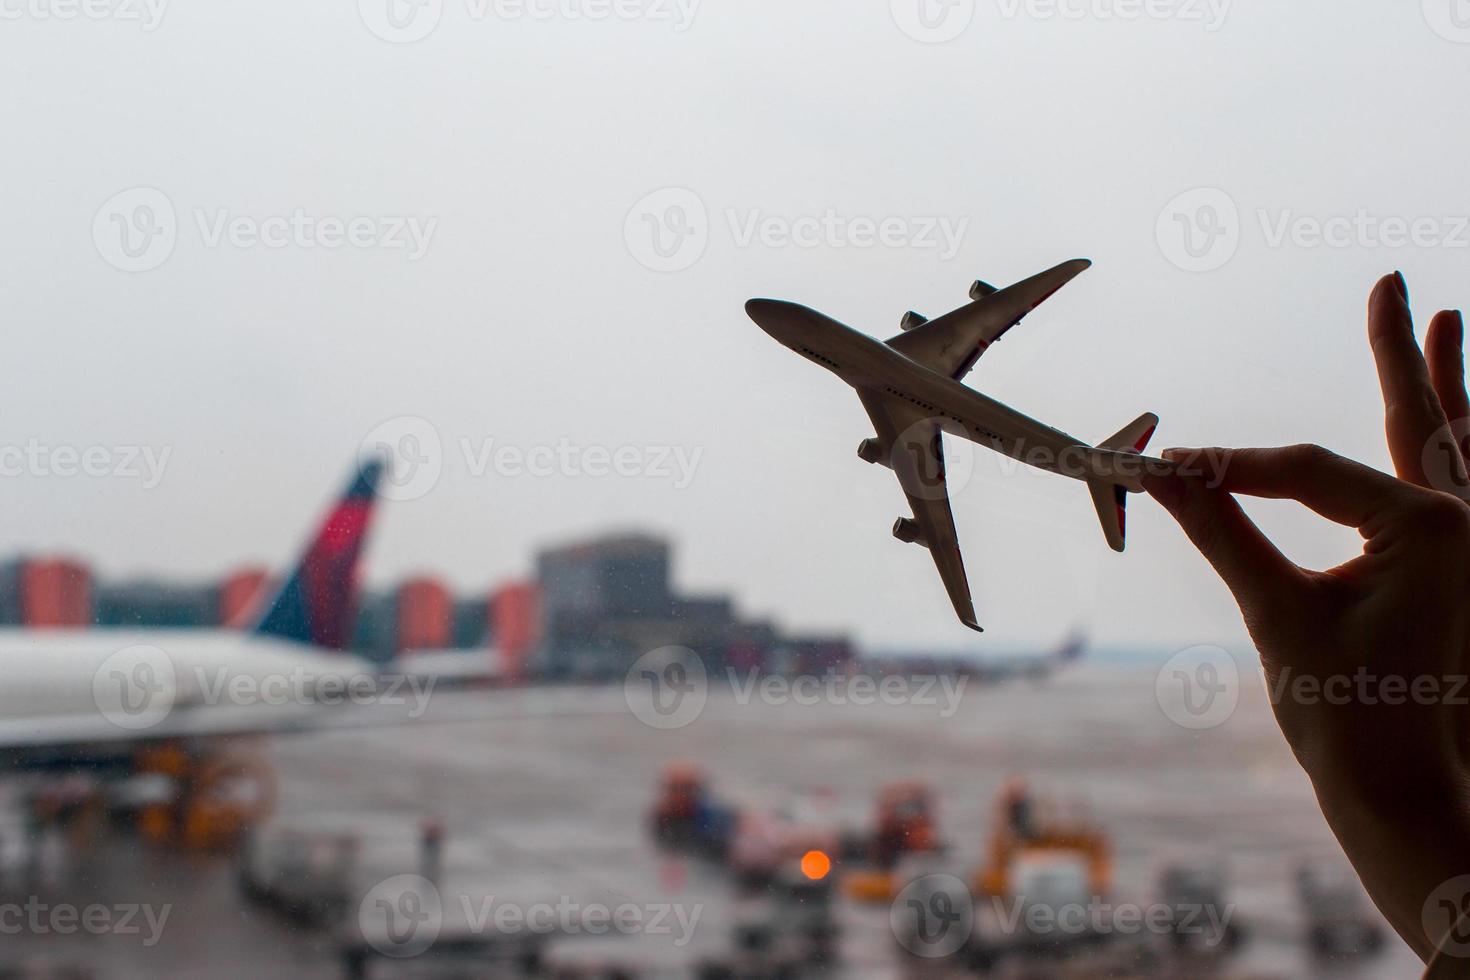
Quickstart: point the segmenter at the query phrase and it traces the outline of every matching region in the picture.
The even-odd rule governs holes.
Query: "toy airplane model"
[[[812,310],[790,302],[754,298],[745,307],[750,317],[778,342],[833,372],[855,389],[876,430],[876,438],[866,439],[857,447],[860,459],[893,469],[912,507],[913,518],[899,518],[892,531],[897,540],[925,546],[931,553],[960,620],[980,632],[948,498],[941,434],[945,432],[971,440],[1024,463],[1087,482],[1109,545],[1118,552],[1124,549],[1127,492],[1139,492],[1147,464],[1168,468],[1169,463],[1140,456],[1158,424],[1157,416],[1147,413],[1096,447],[1036,421],[960,383],[992,343],[1092,263],[1078,258],[1001,291],[978,280],[971,289],[972,302],[931,322],[913,311],[902,317],[902,334],[882,343]]]

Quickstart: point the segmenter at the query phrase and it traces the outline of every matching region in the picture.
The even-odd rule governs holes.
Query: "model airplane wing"
[[[913,521],[900,519],[894,529],[895,536],[902,540],[923,545],[929,550],[959,618],[964,624],[977,631],[983,631],[978,625],[949,500],[940,426],[920,409],[900,399],[873,391],[859,389],[859,397],[875,427],[879,442],[887,450],[888,458],[912,509]]]
[[[939,373],[958,380],[964,378],[991,344],[1053,294],[1090,266],[1090,260],[1077,258],[1003,290],[995,291],[979,282],[972,290],[973,302],[950,313],[912,328],[886,342],[894,349]]]

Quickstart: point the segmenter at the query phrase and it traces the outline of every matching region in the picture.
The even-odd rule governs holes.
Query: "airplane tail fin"
[[[383,459],[371,459],[361,462],[349,486],[330,511],[295,568],[253,632],[280,637],[333,650],[344,650],[350,642],[355,609],[357,564],[368,531],[378,483],[386,463]]]
[[[1126,540],[1126,512],[1128,491],[1125,485],[1100,478],[1088,480],[1089,489],[1108,544],[1115,551],[1124,552]],[[1111,452],[1142,453],[1151,439],[1159,421],[1157,415],[1146,413],[1101,444],[1097,448]]]

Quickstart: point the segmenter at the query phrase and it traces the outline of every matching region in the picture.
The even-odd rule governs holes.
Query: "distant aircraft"
[[[980,632],[958,543],[945,480],[942,432],[962,437],[1033,466],[1087,482],[1109,545],[1118,552],[1125,548],[1126,492],[1140,492],[1145,463],[1169,465],[1140,456],[1159,422],[1154,414],[1145,414],[1096,447],[1036,421],[960,383],[992,343],[1092,263],[1078,258],[1001,291],[978,280],[971,289],[971,303],[931,321],[913,311],[903,315],[901,334],[883,343],[806,307],[785,301],[753,299],[745,306],[750,318],[777,341],[829,370],[853,387],[876,429],[876,438],[865,439],[858,447],[859,458],[894,470],[915,516],[897,520],[892,533],[901,541],[923,545],[930,551],[960,620]]]

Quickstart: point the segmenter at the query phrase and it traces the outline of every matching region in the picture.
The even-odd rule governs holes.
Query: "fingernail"
[[[1454,318],[1455,326],[1455,330],[1454,337],[1457,348],[1463,349],[1464,329],[1464,324],[1462,311],[1454,309],[1451,313]]]
[[[1146,474],[1142,479],[1142,484],[1146,492],[1172,514],[1177,514],[1183,502],[1186,490],[1183,479],[1176,475]]]
[[[1407,303],[1409,297],[1406,281],[1401,271],[1394,272],[1394,284],[1401,298]]]
[[[1199,451],[1195,449],[1178,447],[1164,449],[1162,452],[1162,457],[1171,461],[1178,461],[1187,458]]]

